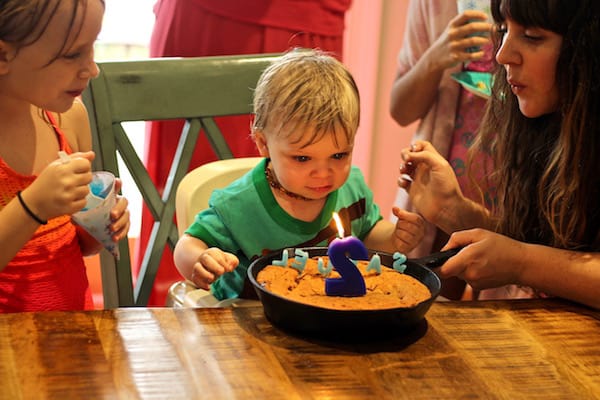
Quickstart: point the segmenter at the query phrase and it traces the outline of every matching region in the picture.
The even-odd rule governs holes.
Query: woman
[[[418,142],[402,152],[403,162],[399,184],[408,191],[411,199],[425,218],[452,235],[445,248],[465,247],[438,270],[442,277],[459,276],[477,289],[497,288],[482,292],[480,298],[558,296],[600,308],[597,291],[600,286],[600,177],[597,160],[600,155],[600,119],[597,112],[600,107],[600,87],[597,83],[600,66],[597,50],[600,46],[600,4],[590,0],[530,1],[492,0],[492,11],[496,24],[496,60],[499,65],[495,72],[492,98],[472,152],[488,150],[494,157],[494,170],[488,179],[497,186],[498,203],[491,211],[464,197],[448,162],[427,142]],[[471,169],[479,167],[471,163]]]

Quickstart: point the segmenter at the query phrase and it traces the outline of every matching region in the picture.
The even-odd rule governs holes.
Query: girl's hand
[[[211,284],[220,276],[227,272],[233,271],[239,263],[239,259],[233,254],[225,252],[218,248],[213,247],[207,249],[201,253],[198,259],[192,267],[191,280],[197,287],[205,290],[209,290]]]
[[[424,236],[425,230],[425,226],[423,218],[419,215],[399,208],[400,207],[393,207],[392,210],[393,214],[397,217],[397,220],[393,237],[394,246],[396,250],[403,253],[407,253],[415,248],[420,243]]]
[[[484,229],[471,229],[453,233],[448,242],[442,250],[463,246],[464,248],[456,255],[447,260],[437,271],[442,278],[456,276],[464,280],[477,290],[497,287],[509,284],[518,284],[522,272],[520,263],[526,252],[523,248],[523,243]]]
[[[455,200],[463,197],[457,180],[453,170],[448,161],[435,150],[431,143],[424,141],[417,141],[411,147],[401,150],[403,163],[400,167],[400,177],[397,184],[408,192],[412,203],[425,219],[435,224],[446,209],[452,207]]]
[[[89,192],[89,184],[92,178],[91,162],[94,158],[94,152],[72,153],[68,162],[58,159],[48,165],[28,188],[23,191],[25,201],[35,214],[45,220],[64,215],[70,215],[81,210],[86,204],[86,197]]]
[[[124,197],[117,195],[117,202],[110,212],[111,223],[109,229],[113,232],[112,241],[117,242],[126,236],[130,227],[130,213],[128,209],[128,200]],[[121,179],[117,178],[115,180],[115,192],[117,193],[121,190],[122,184]]]
[[[482,48],[490,42],[489,32],[491,32],[492,24],[487,21],[487,15],[481,11],[471,10],[467,10],[451,20],[443,33],[430,48],[436,61],[440,63],[441,69],[447,69],[459,63],[464,62],[474,61],[482,58],[485,54]],[[477,46],[480,51],[472,52],[467,50]]]

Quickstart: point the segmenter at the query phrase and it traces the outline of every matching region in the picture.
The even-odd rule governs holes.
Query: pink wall
[[[353,0],[353,4],[347,16],[347,22],[345,44],[345,62],[355,77],[361,94],[361,123],[356,142],[356,148],[353,162],[362,169],[369,184],[373,190],[376,202],[380,205],[384,216],[389,216],[397,191],[396,181],[400,157],[399,150],[409,144],[415,126],[403,128],[396,124],[389,115],[389,96],[396,69],[396,56],[401,46],[408,1],[388,0]]]

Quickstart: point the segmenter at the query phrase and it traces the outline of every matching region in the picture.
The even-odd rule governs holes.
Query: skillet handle
[[[460,247],[438,252],[433,253],[427,256],[411,260],[412,261],[428,268],[434,268],[442,266],[447,260],[458,253],[464,247]]]

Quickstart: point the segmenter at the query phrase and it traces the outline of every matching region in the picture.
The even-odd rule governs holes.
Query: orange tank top
[[[75,225],[71,221],[70,216],[66,215],[50,219],[46,225],[41,225],[31,238],[0,273],[0,312],[42,311],[49,310],[80,310],[93,308],[91,294]],[[0,157],[0,209],[4,208],[16,195],[19,190],[25,190],[37,177],[18,174]],[[60,149],[70,154],[72,150],[52,115],[48,112],[44,113],[54,128]]]

